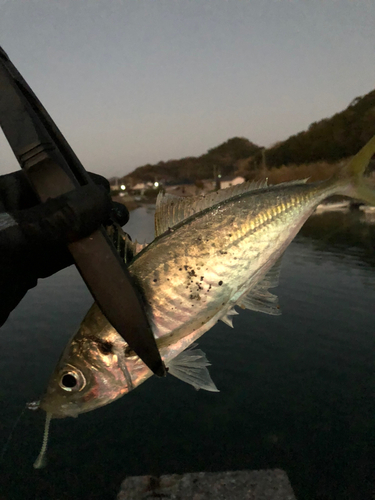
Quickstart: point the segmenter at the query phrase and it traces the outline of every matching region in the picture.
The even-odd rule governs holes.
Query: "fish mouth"
[[[40,403],[39,408],[46,412],[47,414],[51,414],[51,417],[55,419],[62,418],[71,417],[76,418],[81,412],[76,404],[71,402],[58,404],[49,402],[47,397],[46,399],[42,399]]]
[[[78,411],[71,408],[67,408],[68,405],[61,405],[61,411],[51,411],[47,402],[47,405],[44,397],[42,400],[38,400],[26,403],[26,408],[32,411],[35,411],[40,409],[46,412],[46,413],[50,413],[52,418],[63,418],[68,416],[77,417],[78,415]]]

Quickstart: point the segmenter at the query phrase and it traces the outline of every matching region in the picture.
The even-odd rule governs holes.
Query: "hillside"
[[[138,182],[145,182],[164,181],[165,183],[190,182],[203,179],[213,178],[215,169],[223,175],[233,175],[238,167],[240,161],[254,156],[261,148],[244,138],[234,137],[216,147],[211,149],[206,153],[198,157],[188,157],[176,160],[162,161],[153,165],[149,164],[139,167],[135,170],[120,180],[125,183],[130,182],[134,184]]]
[[[223,176],[240,174],[247,178],[253,178],[260,169],[264,169],[266,164],[268,168],[321,162],[334,163],[341,159],[354,155],[375,133],[375,90],[363,96],[355,98],[346,109],[330,117],[311,124],[307,130],[294,135],[266,150],[245,138],[235,137],[212,149],[202,156],[185,158],[141,166],[121,179],[122,182],[129,183],[162,181],[168,184],[180,182],[193,182],[214,177],[214,171],[219,172]]]
[[[307,130],[294,135],[266,150],[266,161],[268,166],[278,167],[283,165],[307,163],[322,161],[335,162],[343,158],[354,155],[375,133],[375,90],[362,97],[355,98],[345,110],[325,119],[312,123]],[[261,162],[261,157],[258,153],[253,166]]]

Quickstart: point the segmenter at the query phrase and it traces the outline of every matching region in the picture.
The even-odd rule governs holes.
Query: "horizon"
[[[243,137],[260,146],[268,147],[308,128],[311,123],[327,118],[343,110],[357,97],[363,96],[375,88],[375,65],[371,64],[375,42],[375,5],[371,0],[314,2],[308,3],[296,0],[262,1],[207,0],[203,2],[176,0],[122,0],[112,3],[67,0],[63,3],[51,3],[47,0],[34,0],[26,3],[21,0],[0,0],[0,44],[46,108],[86,168],[107,177],[122,177],[140,166],[202,154],[233,137]],[[0,138],[0,175],[16,170],[19,166],[1,131]]]

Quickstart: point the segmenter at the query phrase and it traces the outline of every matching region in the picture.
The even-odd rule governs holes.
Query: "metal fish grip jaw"
[[[47,112],[0,46],[0,124],[9,143],[21,167],[25,173],[41,202],[68,192],[92,182],[83,166]],[[68,245],[77,267],[87,286],[104,314],[112,325],[142,360],[156,375],[164,376],[166,372],[144,310],[142,300],[123,261],[107,236],[105,231],[102,227],[88,237]]]

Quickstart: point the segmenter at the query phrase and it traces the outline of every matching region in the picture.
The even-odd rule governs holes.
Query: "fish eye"
[[[73,371],[67,371],[62,373],[59,384],[62,389],[69,392],[82,390],[86,384],[86,381],[82,373],[78,371],[77,372]]]

